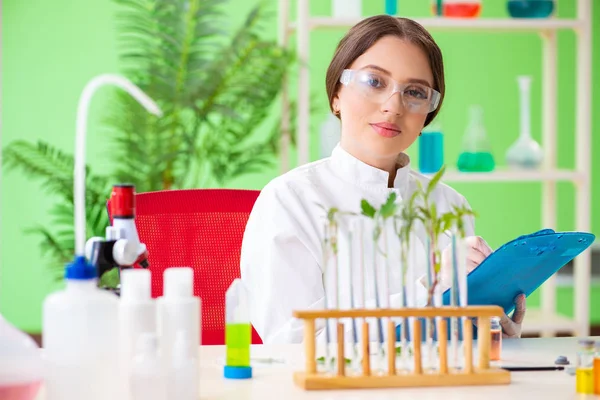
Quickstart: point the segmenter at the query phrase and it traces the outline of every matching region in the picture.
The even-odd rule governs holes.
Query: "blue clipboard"
[[[528,296],[538,288],[549,278],[569,262],[589,247],[595,241],[595,234],[580,232],[556,232],[551,229],[544,229],[528,235],[521,236],[503,245],[491,254],[474,270],[467,277],[467,305],[496,305],[502,307],[507,315],[515,309],[514,298],[521,293]],[[442,300],[443,305],[450,305],[450,288],[443,293]],[[473,327],[473,337],[477,338],[477,328]],[[400,325],[396,330],[396,336],[400,337]],[[421,339],[425,340],[425,330]],[[450,326],[447,333],[450,335]],[[408,338],[408,329],[406,333]]]
[[[516,307],[513,302],[516,296],[521,293],[528,296],[565,265],[589,247],[595,241],[595,234],[582,232],[556,232],[551,229],[544,229],[528,235],[521,236],[503,245],[491,254],[473,271],[467,276],[468,300],[468,305],[496,305],[502,307],[507,315]],[[450,289],[443,293],[442,301],[444,305],[450,305]]]

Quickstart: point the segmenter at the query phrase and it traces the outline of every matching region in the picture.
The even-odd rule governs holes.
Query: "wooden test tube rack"
[[[389,309],[321,310],[295,311],[293,316],[304,321],[304,331],[306,359],[306,371],[294,373],[294,382],[306,390],[413,387],[458,386],[510,384],[511,378],[510,372],[504,369],[490,367],[490,348],[491,344],[490,325],[490,317],[502,315],[502,308],[495,306],[469,306],[467,307],[445,307]],[[421,340],[413,340],[414,352],[414,372],[397,372],[395,367],[396,355],[395,347],[396,343],[395,327],[393,321],[388,319],[388,331],[386,347],[387,370],[384,375],[371,374],[369,357],[363,357],[361,375],[346,375],[343,325],[339,322],[336,329],[337,337],[336,373],[323,373],[317,371],[315,340],[315,320],[320,319],[337,319],[360,318],[364,320],[360,345],[364,353],[369,354],[369,330],[365,318],[389,318],[387,317],[402,318],[415,317],[414,336],[421,339],[422,324],[419,318],[441,317],[438,340],[439,346],[439,368],[433,371],[424,371],[422,365]],[[466,317],[463,326],[464,367],[459,370],[448,367],[448,356],[447,319],[453,317]],[[477,318],[478,336],[478,365],[473,367],[473,330],[470,318]]]

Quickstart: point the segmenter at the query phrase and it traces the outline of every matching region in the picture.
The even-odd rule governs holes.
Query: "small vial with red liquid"
[[[432,0],[432,9],[433,15],[450,18],[476,18],[480,16],[482,5],[480,0]],[[437,9],[441,3],[441,10]]]

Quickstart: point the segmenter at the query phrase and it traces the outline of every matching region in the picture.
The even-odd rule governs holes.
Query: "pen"
[[[509,371],[555,371],[564,370],[564,366],[542,366],[540,367],[500,367],[502,368]]]

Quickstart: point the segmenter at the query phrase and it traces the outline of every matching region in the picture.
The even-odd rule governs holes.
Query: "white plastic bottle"
[[[197,400],[199,397],[199,367],[198,363],[197,352],[190,352],[190,348],[197,347],[192,341],[187,331],[178,331],[175,342],[173,346],[172,361],[170,365],[168,387],[169,399],[186,400]]]
[[[45,382],[46,400],[100,400],[121,398],[121,387],[119,383],[118,342],[118,299],[114,294],[97,288],[96,269],[87,263],[84,257],[80,256],[65,270],[66,289],[50,294],[45,300],[43,306],[43,339],[45,370]]]
[[[132,362],[132,367],[130,377],[130,391],[129,395],[132,400],[167,400],[167,379],[166,370],[159,355],[157,338],[155,333],[144,333],[139,338],[136,344],[136,354]]]
[[[164,287],[163,296],[157,299],[157,327],[161,351],[164,365],[170,365],[172,358],[177,331],[188,331],[192,342],[190,345],[190,354],[194,353],[197,357],[200,341],[200,298],[193,296],[193,269],[188,267],[174,267],[165,269],[163,283]]]
[[[0,314],[0,399],[23,400],[34,400],[42,383],[42,362],[39,348],[33,339],[9,323]]]
[[[129,377],[137,343],[142,334],[147,333],[156,334],[156,311],[155,302],[151,297],[151,274],[149,270],[143,269],[128,269],[121,272],[121,294],[119,304],[119,351],[121,374],[125,388],[128,384],[127,377]]]

